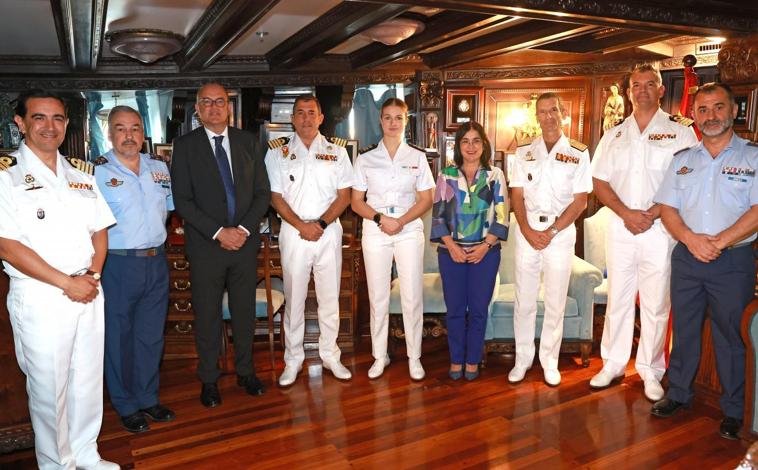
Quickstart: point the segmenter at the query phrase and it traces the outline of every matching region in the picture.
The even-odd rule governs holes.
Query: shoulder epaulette
[[[359,155],[370,151],[373,150],[378,147],[378,144],[373,144],[373,145],[360,149],[358,153],[359,153]]]
[[[163,155],[154,154],[150,153],[152,154],[149,154],[150,159],[153,160],[161,161],[165,163],[167,162],[167,157],[161,156]]]
[[[326,140],[330,142],[343,148],[347,146],[347,139],[336,137],[327,137]]]
[[[289,143],[289,137],[279,137],[281,138],[273,139],[268,141],[268,145],[269,149],[272,149],[279,148]]]
[[[757,147],[758,147],[758,143],[750,141],[748,141],[747,144],[748,146]]]
[[[522,139],[517,138],[517,147],[521,147],[523,146],[530,145],[533,141],[535,137],[525,137]]]
[[[75,168],[82,172],[91,176],[94,175],[94,165],[81,159],[73,157],[65,157],[66,160]]]
[[[692,147],[687,147],[682,149],[681,149],[674,153],[673,155],[675,156],[684,152],[685,152],[691,148]]]
[[[0,171],[4,171],[16,165],[17,161],[16,157],[4,154],[0,154]]]
[[[578,141],[574,139],[569,139],[569,142],[572,148],[579,150],[581,152],[585,151],[588,147],[588,146],[579,141]]]
[[[672,115],[668,118],[672,121],[682,125],[686,127],[690,127],[694,124],[694,120],[680,115]]]
[[[421,147],[417,145],[410,143],[408,143],[409,146],[415,149],[424,153],[425,153],[425,150]]]
[[[93,161],[93,163],[96,167],[97,166],[107,163],[108,163],[108,159],[104,156],[102,155],[98,157]]]

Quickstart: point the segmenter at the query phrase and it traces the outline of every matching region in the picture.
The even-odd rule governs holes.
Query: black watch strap
[[[377,212],[373,217],[373,221],[379,226],[381,226],[381,213]]]
[[[319,217],[318,222],[319,224],[322,229],[326,229],[328,227],[328,223],[322,219],[320,218]]]

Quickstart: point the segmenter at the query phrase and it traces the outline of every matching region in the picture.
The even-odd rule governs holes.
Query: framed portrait
[[[153,145],[153,153],[164,158],[167,164],[170,164],[171,160],[172,152],[172,144],[158,143]]]
[[[354,163],[358,155],[359,147],[359,140],[347,140],[346,148],[350,161]]]
[[[483,88],[477,87],[468,87],[466,88],[450,88],[446,89],[446,109],[445,130],[451,132],[456,131],[461,124],[472,121],[481,121],[480,116],[480,107],[483,100]]]
[[[737,115],[734,121],[734,130],[740,132],[756,132],[756,114],[758,114],[758,89],[747,87],[735,87],[733,89],[737,106]]]
[[[145,137],[143,143],[141,151],[141,153],[151,154],[153,151],[152,138],[150,137]]]
[[[444,150],[444,158],[443,167],[454,164],[455,139],[454,135],[446,135],[444,141],[445,145]]]

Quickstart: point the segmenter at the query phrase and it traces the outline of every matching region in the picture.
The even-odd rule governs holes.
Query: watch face
[[[101,278],[101,274],[97,272],[96,272],[91,276],[96,280],[100,280]]]

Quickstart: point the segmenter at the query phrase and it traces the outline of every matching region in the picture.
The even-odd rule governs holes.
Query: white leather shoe
[[[644,381],[644,393],[647,399],[653,402],[656,402],[660,400],[664,397],[664,391],[660,383],[656,379],[652,378]]]
[[[384,370],[390,363],[389,357],[385,356],[384,358],[375,360],[368,372],[369,379],[375,379],[379,377],[383,374]]]
[[[296,366],[292,365],[286,365],[284,370],[278,379],[278,383],[280,387],[286,387],[292,385],[295,381],[299,372],[302,370],[302,363]]]
[[[561,376],[560,372],[556,369],[548,369],[544,371],[544,381],[550,386],[554,387],[559,385],[561,381]]]
[[[76,467],[85,470],[119,470],[122,468],[118,464],[105,460],[100,460],[98,463],[92,466],[80,467]]]
[[[531,368],[529,367],[525,367],[516,365],[511,370],[508,375],[508,381],[511,383],[517,383],[523,380],[527,371]]]
[[[409,374],[412,380],[419,381],[424,379],[425,375],[425,371],[419,359],[408,359],[409,369]]]
[[[590,387],[596,389],[602,389],[607,387],[614,381],[619,379],[623,377],[623,374],[615,376],[609,371],[603,368],[599,373],[592,377],[589,383]]]
[[[329,361],[322,361],[322,366],[323,368],[331,371],[335,378],[342,380],[348,380],[352,378],[352,373],[337,360],[331,360]]]

